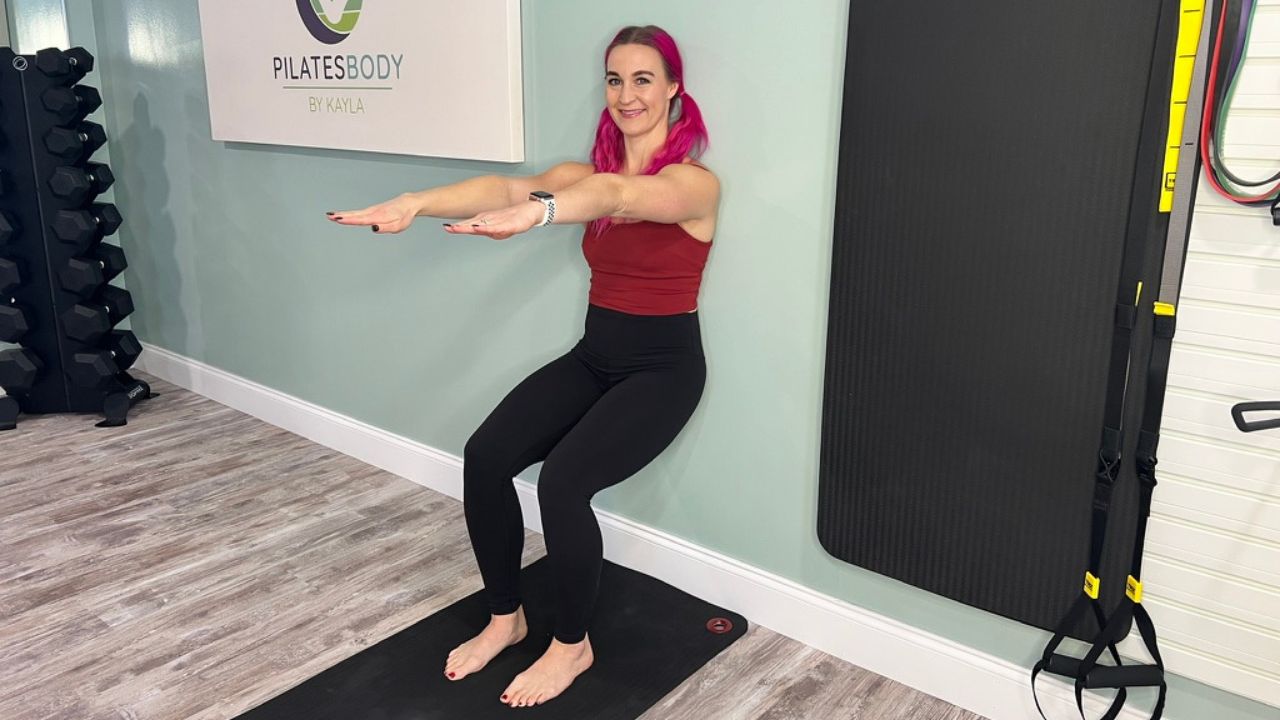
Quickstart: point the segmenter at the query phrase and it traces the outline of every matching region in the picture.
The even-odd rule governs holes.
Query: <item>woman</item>
[[[594,662],[587,629],[596,598],[602,563],[602,538],[589,502],[597,491],[621,482],[649,463],[672,442],[694,411],[702,393],[706,373],[695,303],[715,227],[720,192],[716,176],[692,159],[706,149],[707,135],[698,107],[684,90],[682,61],[674,40],[659,27],[624,27],[605,51],[605,101],[590,164],[566,161],[535,177],[479,177],[448,186],[409,194],[360,211],[331,213],[335,223],[372,226],[374,233],[400,233],[419,215],[468,219],[444,226],[448,232],[504,239],[545,224],[588,223],[582,246],[592,274],[584,336],[568,353],[528,376],[502,400],[467,442],[464,452],[464,504],[468,530],[485,586],[492,621],[482,633],[450,652],[445,675],[455,681],[484,667],[497,653],[526,637],[527,629],[518,586],[525,527],[511,477],[541,460],[538,495],[556,602],[554,638],[546,653],[509,685],[500,700],[514,707],[541,704],[559,695]]]

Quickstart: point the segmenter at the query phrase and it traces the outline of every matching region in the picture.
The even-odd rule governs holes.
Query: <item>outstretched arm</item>
[[[446,218],[466,217],[492,210],[502,209],[528,197],[529,192],[534,189],[547,189],[552,192],[568,186],[593,172],[593,166],[583,163],[567,162],[556,165],[540,175],[524,177],[508,177],[493,175],[480,176],[444,186],[403,194],[385,202],[359,210],[336,211],[328,216],[337,224],[371,226],[379,233],[398,233],[408,227],[418,215]]]
[[[670,224],[707,217],[715,212],[719,194],[719,183],[710,171],[688,165],[668,165],[655,176],[629,176],[601,173],[591,175],[556,193],[556,212],[553,224],[583,223],[610,216],[651,221]],[[450,232],[461,234],[477,234],[503,239],[535,227],[544,218],[544,205],[537,200],[524,200],[501,210],[478,213],[471,218],[445,227]]]

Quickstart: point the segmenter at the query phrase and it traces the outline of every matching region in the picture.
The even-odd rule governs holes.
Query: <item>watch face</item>
[[[542,199],[550,199],[554,197],[551,193],[544,191],[533,191],[531,194],[532,197],[536,197]]]

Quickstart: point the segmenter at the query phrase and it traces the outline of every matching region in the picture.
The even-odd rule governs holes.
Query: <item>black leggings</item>
[[[544,461],[537,487],[547,556],[555,586],[556,611],[553,636],[565,644],[584,640],[597,596],[603,553],[599,527],[589,503],[594,494],[631,476],[651,462],[674,440],[699,403],[706,377],[697,313],[663,316],[632,315],[589,304],[583,337],[570,351],[522,380],[497,406],[466,443],[464,454],[464,510],[470,539],[485,586],[490,612],[499,615],[514,613],[521,603],[519,580],[525,526],[512,477],[537,461]]]

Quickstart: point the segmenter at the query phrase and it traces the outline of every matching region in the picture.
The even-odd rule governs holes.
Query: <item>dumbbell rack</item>
[[[66,51],[51,48],[30,56],[16,55],[11,48],[0,47],[0,342],[19,344],[0,353],[0,430],[14,429],[19,413],[100,412],[106,416],[98,427],[124,425],[131,406],[152,395],[148,385],[131,377],[127,371],[142,350],[132,332],[113,328],[134,310],[129,292],[108,283],[124,269],[124,253],[119,247],[102,241],[122,223],[114,204],[92,202],[114,180],[107,166],[86,161],[107,140],[101,126],[83,119],[102,104],[98,90],[78,83],[93,67],[93,56],[81,47]]]

